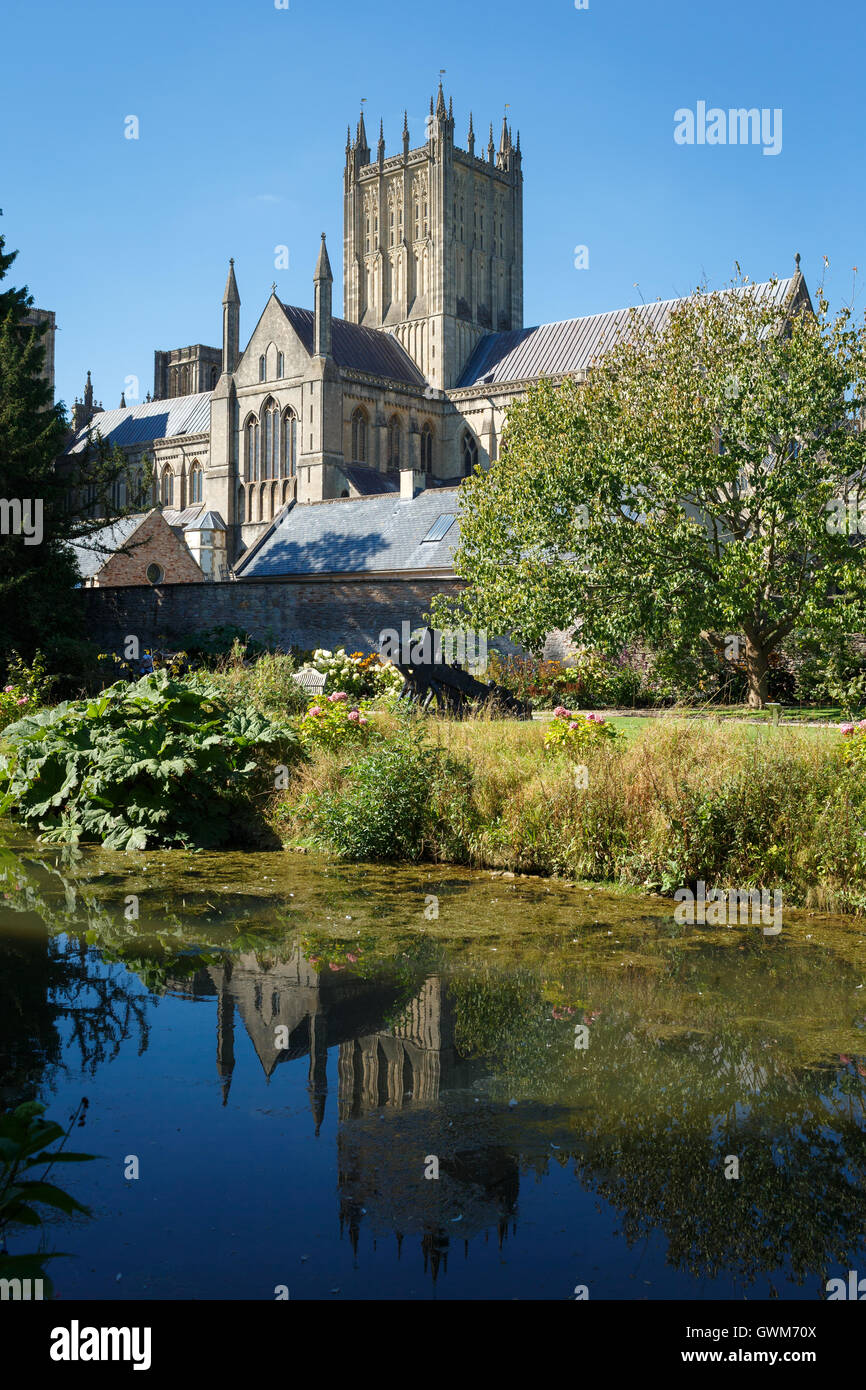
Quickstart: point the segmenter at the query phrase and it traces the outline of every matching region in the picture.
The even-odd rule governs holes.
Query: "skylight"
[[[439,515],[439,517],[422,540],[422,543],[429,542],[437,542],[442,540],[456,520],[456,514],[446,514]]]

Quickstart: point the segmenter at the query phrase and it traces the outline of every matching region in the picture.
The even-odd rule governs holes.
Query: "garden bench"
[[[313,669],[304,669],[293,674],[293,678],[303,690],[313,696],[317,696],[323,693],[327,678],[326,674],[317,671]]]

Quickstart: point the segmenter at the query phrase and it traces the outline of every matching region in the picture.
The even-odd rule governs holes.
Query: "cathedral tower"
[[[350,322],[392,330],[435,388],[453,387],[480,336],[489,331],[523,327],[522,242],[522,166],[519,137],[514,145],[507,121],[503,121],[498,151],[494,148],[492,126],[486,156],[477,156],[471,115],[466,151],[454,144],[454,120],[440,85],[435,106],[431,97],[426,144],[411,151],[405,116],[400,153],[386,159],[384,135],[381,125],[375,160],[371,157],[362,112],[353,141],[347,134],[344,182],[344,315]]]

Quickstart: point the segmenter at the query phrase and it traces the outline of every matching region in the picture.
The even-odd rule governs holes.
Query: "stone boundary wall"
[[[306,578],[286,581],[181,583],[159,586],[134,586],[80,590],[84,611],[84,635],[105,650],[121,651],[126,636],[136,635],[143,648],[152,644],[170,648],[174,639],[220,625],[236,625],[263,642],[284,649],[294,646],[305,650],[343,647],[349,652],[378,650],[381,631],[408,621],[412,629],[421,626],[435,594],[454,595],[462,588],[460,581],[443,579],[361,578],[313,580]]]

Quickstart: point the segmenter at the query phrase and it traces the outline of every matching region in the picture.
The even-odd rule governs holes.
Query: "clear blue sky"
[[[716,286],[730,278],[735,260],[755,279],[790,274],[796,250],[813,292],[830,257],[826,283],[833,303],[851,299],[853,265],[866,277],[866,188],[862,168],[866,121],[862,71],[866,21],[864,0],[724,0],[593,0],[580,12],[571,0],[438,0],[432,5],[403,0],[294,0],[282,11],[270,0],[145,0],[145,4],[11,0],[0,23],[3,42],[1,228],[19,255],[11,277],[57,313],[57,394],[70,404],[91,367],[97,398],[114,407],[128,374],[140,376],[142,397],[152,385],[153,349],[221,341],[221,302],[229,255],[235,256],[245,343],[276,279],[281,299],[309,306],[320,231],[327,232],[335,274],[341,276],[342,173],[347,122],[354,127],[363,96],[371,145],[383,115],[388,154],[397,151],[405,105],[414,147],[423,141],[423,119],[441,67],[454,105],[458,143],[463,144],[470,106],[480,140],[492,119],[497,135],[506,101],[524,152],[525,322],[530,325],[689,292],[702,278]],[[679,146],[673,141],[674,111],[708,106],[783,109],[783,151],[769,157],[757,146]],[[274,246],[289,246],[290,269],[274,270]],[[127,115],[139,116],[140,140],[123,138]],[[589,247],[589,270],[574,269],[574,247]]]

